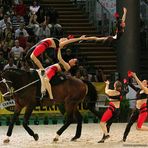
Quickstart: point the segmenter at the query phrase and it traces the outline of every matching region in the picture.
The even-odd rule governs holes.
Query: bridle
[[[11,83],[12,85],[12,81],[6,80],[5,78],[2,78],[1,82],[0,80],[0,83],[4,83],[7,89],[7,92],[1,95],[4,97],[6,97],[9,93],[10,95],[8,96],[13,96],[13,92],[12,87],[9,87],[8,83]]]

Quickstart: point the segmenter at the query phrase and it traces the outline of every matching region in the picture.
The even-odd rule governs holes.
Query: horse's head
[[[22,91],[25,87],[29,92],[30,88],[27,85],[33,81],[33,77],[31,77],[31,74],[23,70],[17,69],[8,69],[4,71],[2,71],[0,81],[1,82],[0,85],[0,89],[2,93],[3,94],[7,93],[8,95],[6,96],[8,96],[12,95],[11,96],[15,94],[18,94],[20,91],[17,90],[20,90],[21,89]],[[23,96],[23,93],[19,93],[22,94]],[[17,93],[15,92],[17,91]]]
[[[17,69],[7,69],[3,71],[2,70],[0,77],[0,89],[1,93],[5,96],[3,97],[11,97],[13,93],[13,90],[16,89],[20,88],[21,85],[22,87],[22,84],[21,84],[23,80],[23,78],[24,78],[22,74],[24,73],[24,71]]]

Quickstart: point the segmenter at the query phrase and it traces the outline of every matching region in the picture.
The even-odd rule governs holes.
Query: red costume
[[[47,40],[42,41],[38,44],[36,44],[38,45],[34,48],[33,53],[36,57],[38,56],[45,51],[45,50],[51,46],[52,42],[51,43],[50,39],[45,39]]]
[[[47,67],[46,70],[46,74],[49,79],[50,81],[52,77],[58,72],[58,68],[54,65]]]

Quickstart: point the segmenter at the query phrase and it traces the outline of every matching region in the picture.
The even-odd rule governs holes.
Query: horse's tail
[[[86,96],[84,100],[85,105],[84,103],[85,107],[84,105],[85,109],[88,109],[90,106],[91,108],[95,107],[95,106],[97,99],[97,93],[96,89],[92,83],[88,81],[84,81],[84,82],[87,86],[88,87],[88,91]]]
[[[85,98],[84,97],[83,106],[84,109],[88,109],[94,114],[98,117],[100,118],[100,116],[98,112],[95,107],[96,107],[96,103],[98,98],[98,94],[96,88],[95,87],[91,82],[87,81],[82,81],[87,85],[88,89],[88,92]]]
[[[84,105],[83,103],[84,109],[88,109],[98,117],[100,118],[100,116],[98,112],[99,111],[96,111],[95,107],[98,97],[97,91],[95,87],[91,82],[87,81],[83,81],[87,86],[88,88],[88,92],[85,98],[84,99],[84,103],[83,101]]]

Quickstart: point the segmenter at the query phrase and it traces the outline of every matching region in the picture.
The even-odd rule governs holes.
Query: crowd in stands
[[[35,44],[41,40],[48,37],[52,37],[59,38],[63,37],[63,30],[62,26],[58,22],[59,15],[57,11],[52,7],[42,7],[39,0],[33,0],[31,4],[25,4],[23,0],[0,0],[0,71],[10,68],[17,68],[28,71],[30,67],[24,58],[28,50]],[[88,73],[88,70],[82,66],[79,66],[73,70],[69,74],[75,75],[77,77],[82,79],[86,79],[92,81],[104,81],[105,79],[102,67],[95,67],[95,73]],[[54,50],[47,50],[45,54],[40,57],[45,67],[50,65],[56,62],[56,58]],[[75,50],[73,45],[72,45],[64,50],[64,60],[66,61],[77,56],[76,51],[74,55],[71,51]]]

